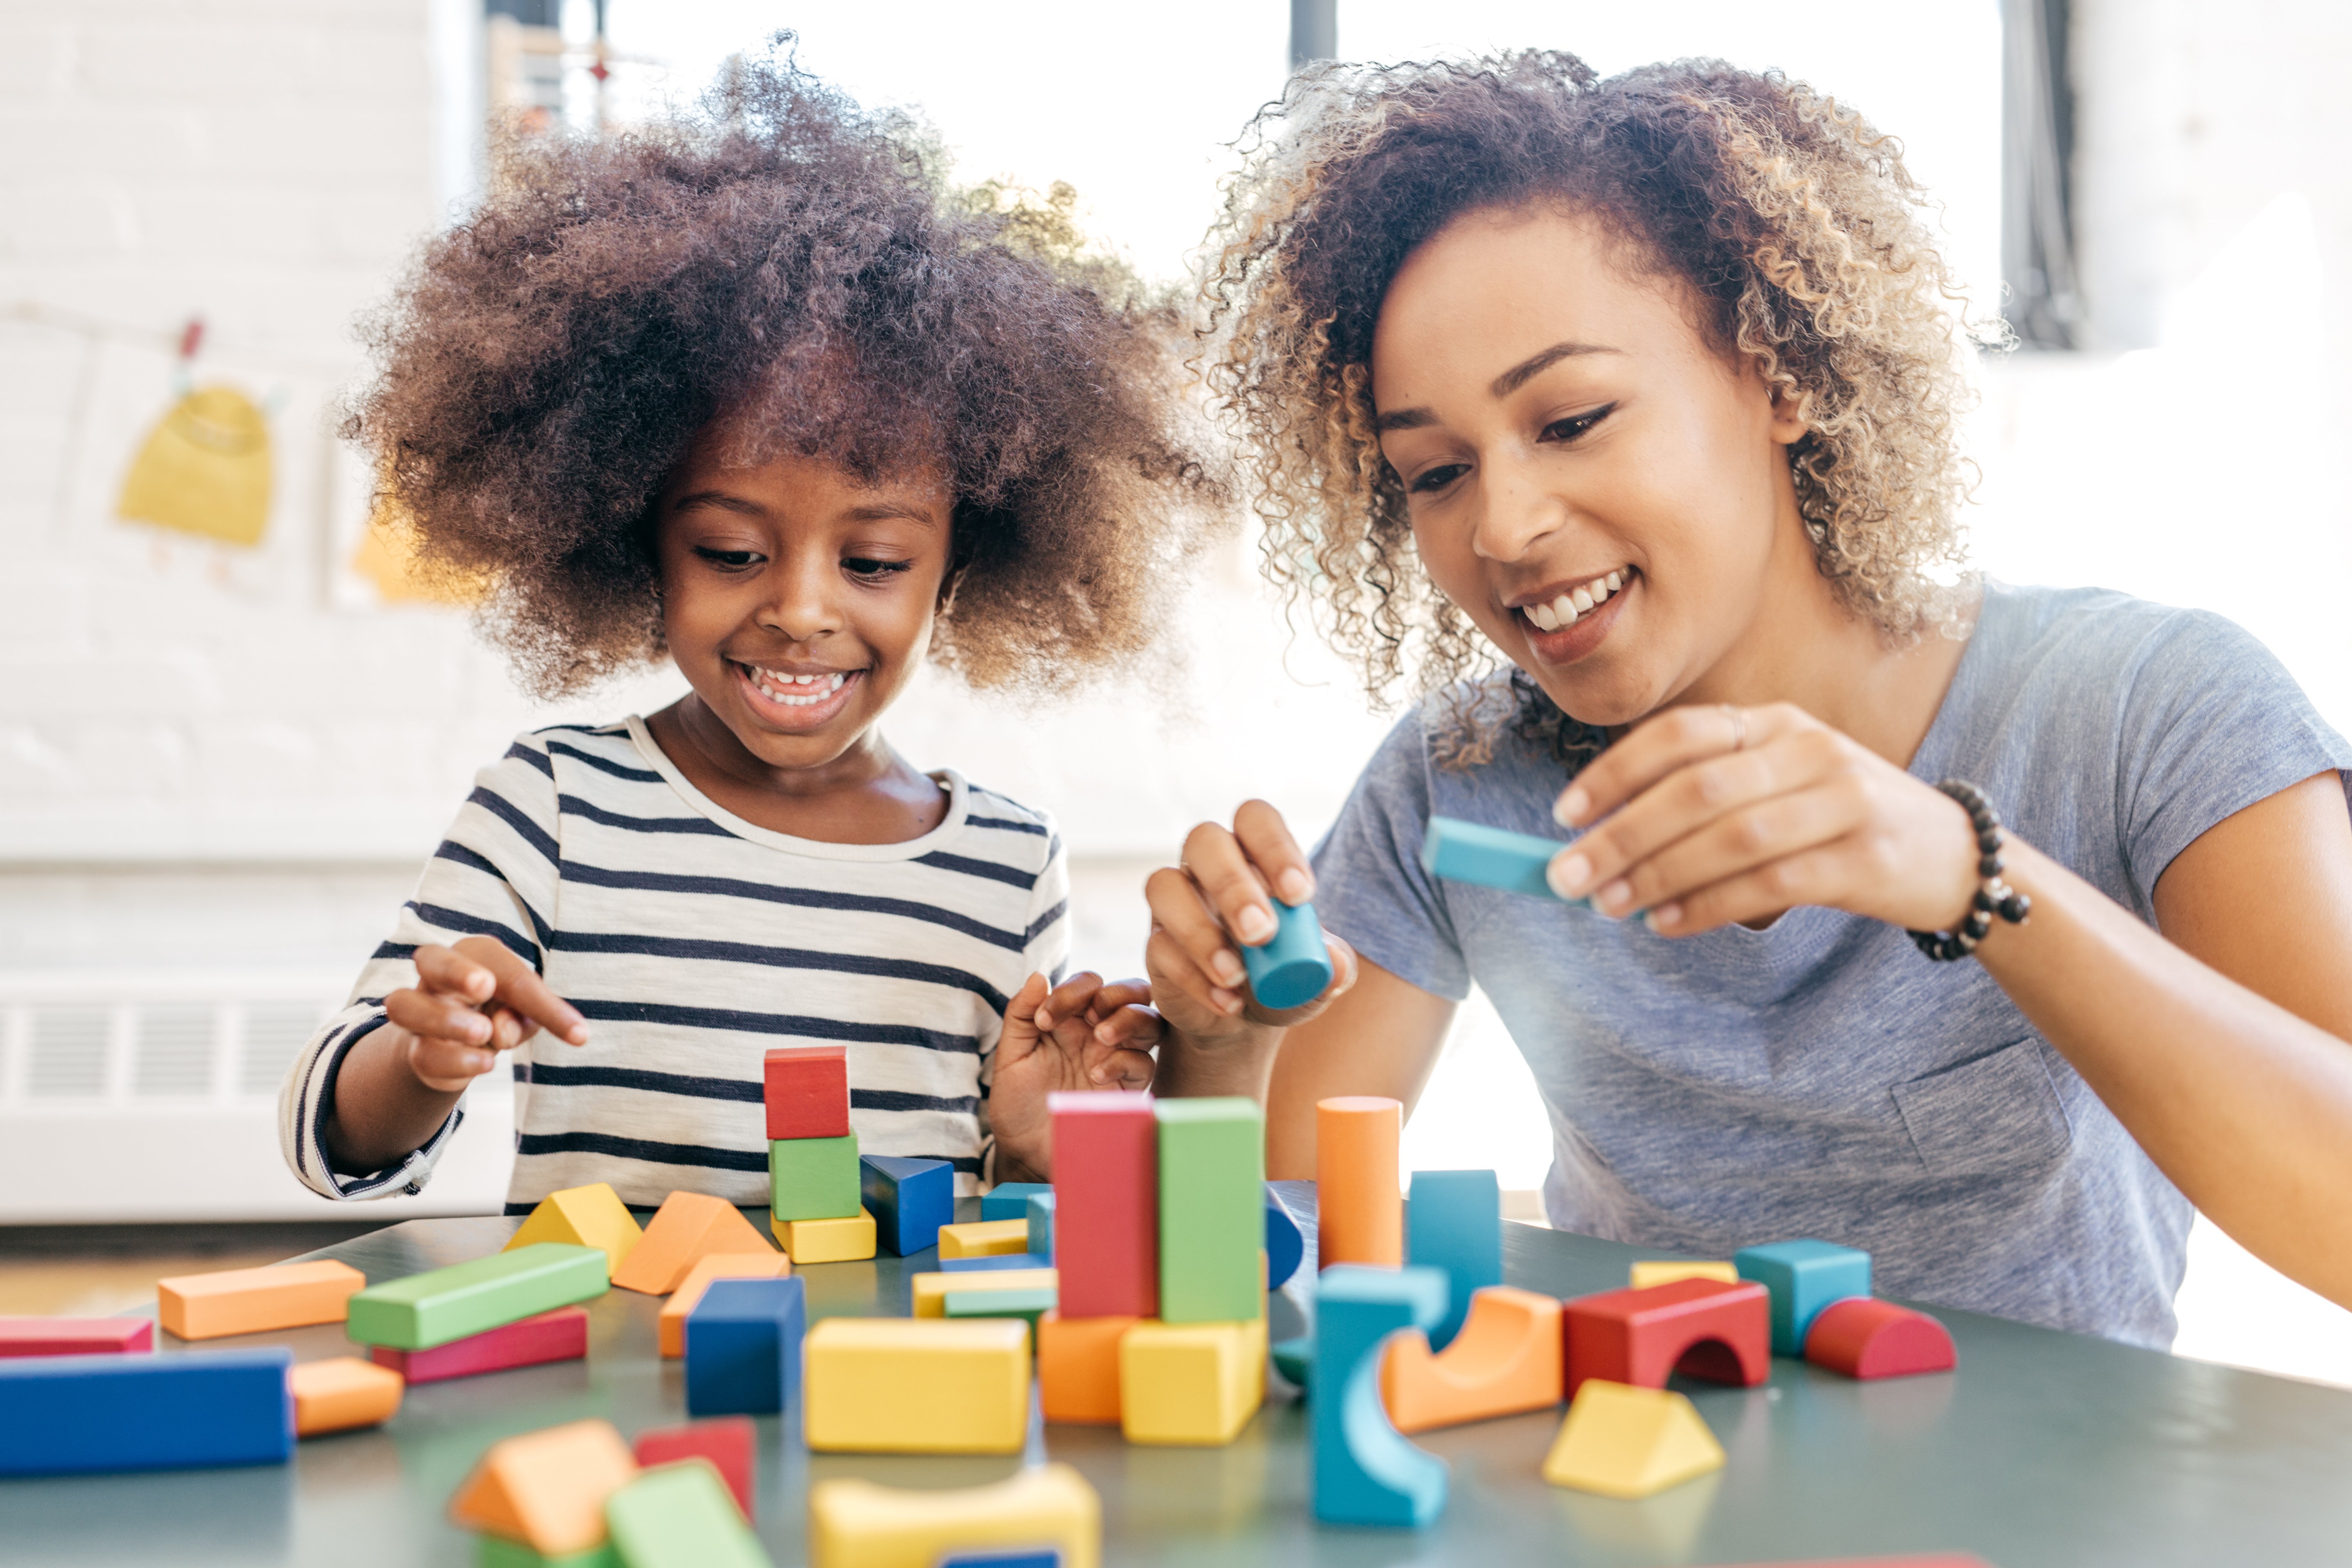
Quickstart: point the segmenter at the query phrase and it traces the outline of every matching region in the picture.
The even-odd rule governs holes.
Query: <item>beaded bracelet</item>
[[[1982,791],[1966,781],[1948,778],[1936,786],[1967,810],[1974,827],[1979,853],[1978,871],[1981,882],[1960,929],[1950,932],[1911,931],[1907,932],[1923,954],[1934,961],[1948,962],[1969,956],[1989,931],[1994,914],[2011,924],[2026,924],[2032,907],[2031,898],[2010,888],[2002,879],[2003,861],[2000,851],[2006,838],[1996,812]]]

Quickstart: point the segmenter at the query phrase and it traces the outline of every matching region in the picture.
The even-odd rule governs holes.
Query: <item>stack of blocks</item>
[[[487,1568],[541,1568],[553,1563],[607,1568],[765,1568],[770,1561],[747,1525],[750,1433],[694,1427],[644,1436],[634,1454],[609,1423],[587,1420],[510,1437],[493,1446],[451,1504],[454,1521],[483,1532],[478,1562]]]
[[[877,1222],[863,1205],[864,1170],[850,1123],[845,1047],[837,1045],[774,1048],[765,1054],[763,1096],[770,1155],[772,1226],[779,1244],[795,1264],[872,1258],[877,1253]]]

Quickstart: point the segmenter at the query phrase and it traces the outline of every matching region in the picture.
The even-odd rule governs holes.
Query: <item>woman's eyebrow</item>
[[[1496,399],[1507,397],[1538,374],[1564,359],[1596,353],[1622,353],[1621,350],[1607,346],[1570,341],[1556,343],[1539,352],[1504,373],[1490,384],[1490,393]]]

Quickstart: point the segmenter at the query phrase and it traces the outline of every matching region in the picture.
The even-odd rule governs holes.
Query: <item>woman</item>
[[[1272,569],[1381,686],[1416,677],[1425,696],[1377,752],[1312,861],[1264,803],[1192,832],[1181,864],[1150,879],[1152,984],[1168,1023],[1160,1092],[1262,1096],[1275,1175],[1311,1174],[1314,1102],[1338,1093],[1416,1096],[1470,983],[1486,989],[1534,1070],[1556,1137],[1546,1207],[1558,1226],[1706,1255],[1797,1235],[1870,1248],[1885,1291],[2153,1345],[2168,1343],[2192,1203],[2259,1256],[2336,1300],[2351,1302],[2352,844],[2346,748],[2264,648],[2225,621],[2102,593],[2014,589],[1958,575],[1963,333],[1895,144],[1806,88],[1700,61],[1600,81],[1572,57],[1528,53],[1465,66],[1331,68],[1294,91],[1232,197],[1213,296],[1223,331],[1213,380],[1255,449]],[[1549,868],[1559,905],[1431,879],[1418,862],[1432,813],[1571,839]],[[1273,1016],[1246,1000],[1236,947],[1272,933],[1268,893],[1319,904],[1338,978],[1315,1005]]]

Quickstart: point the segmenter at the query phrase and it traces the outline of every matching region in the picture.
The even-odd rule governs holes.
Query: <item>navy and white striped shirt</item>
[[[589,1021],[590,1044],[576,1048],[542,1032],[515,1052],[518,1153],[507,1206],[520,1213],[552,1191],[605,1181],[630,1205],[653,1205],[681,1188],[757,1206],[768,1202],[761,1057],[772,1046],[847,1043],[853,1123],[862,1152],[951,1160],[961,1193],[975,1191],[990,1146],[985,1099],[1006,999],[1033,971],[1058,980],[1068,949],[1066,865],[1050,819],[941,771],[950,807],[937,829],[908,843],[853,846],[801,839],[758,826],[721,808],[685,779],[635,717],[603,728],[560,726],[526,734],[484,773],[347,1004],[298,1056],[280,1098],[281,1146],[298,1178],[323,1195],[352,1200],[419,1190],[463,1117],[459,1111],[401,1165],[359,1176],[331,1171],[319,1139],[343,1052],[384,1020],[383,997],[414,983],[416,946],[488,934],[522,956]]]

